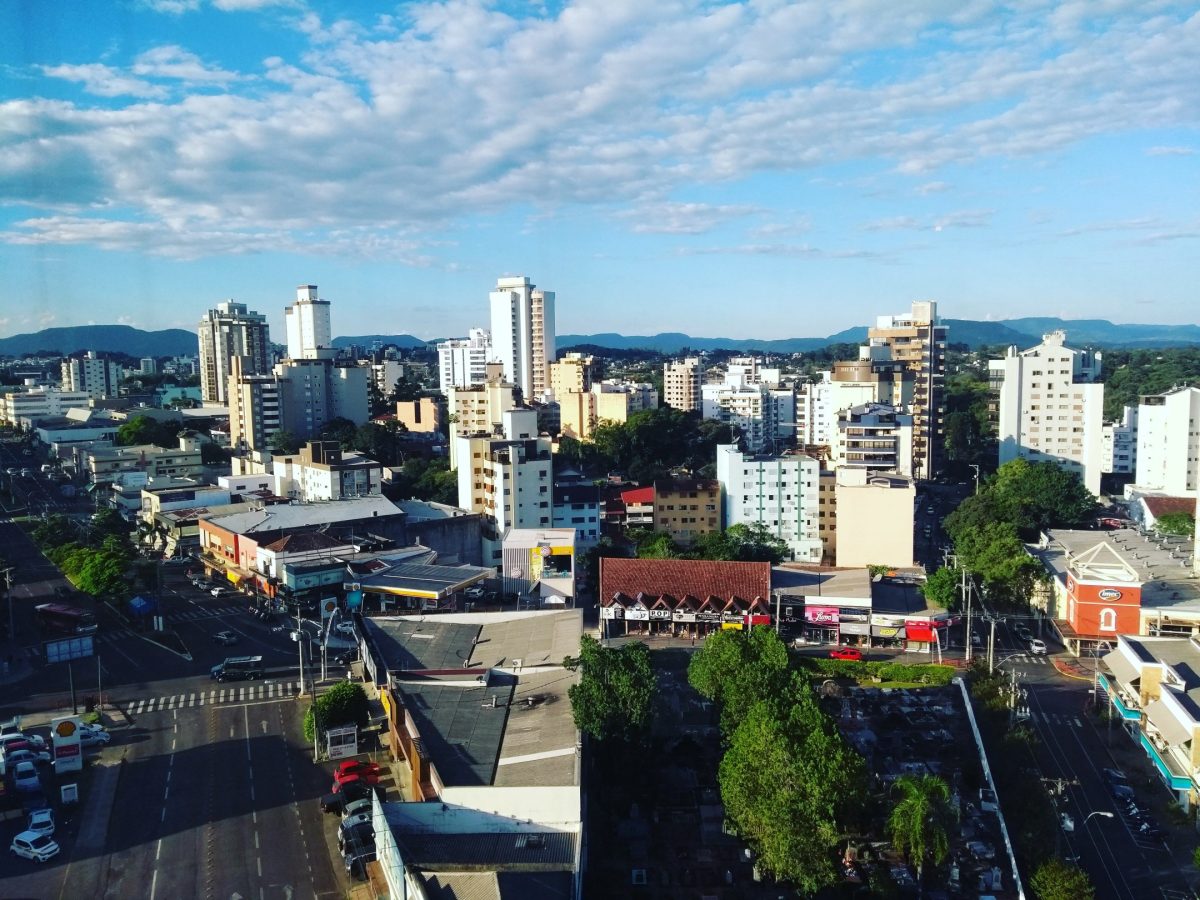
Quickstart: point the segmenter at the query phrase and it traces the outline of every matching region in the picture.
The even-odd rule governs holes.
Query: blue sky
[[[92,322],[192,328],[206,308],[230,296],[268,314],[281,340],[282,311],[299,283],[316,283],[332,305],[335,334],[410,333],[429,339],[487,324],[487,292],[501,274],[524,274],[557,293],[559,333],[682,331],[702,337],[820,336],[908,308],[912,299],[937,298],[944,316],[977,319],[1041,315],[1168,323],[1197,322],[1200,253],[1200,7],[1163,0],[992,3],[985,0],[860,0],[740,3],[610,0],[542,4],[461,2],[402,4],[252,0],[13,1],[0,6],[0,335]]]

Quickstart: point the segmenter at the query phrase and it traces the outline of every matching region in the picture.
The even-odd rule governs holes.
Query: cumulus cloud
[[[145,52],[122,71],[100,63],[49,67],[46,74],[79,82],[92,94],[146,101],[102,106],[19,98],[0,104],[0,203],[34,205],[81,221],[39,216],[0,234],[0,241],[142,241],[177,254],[192,234],[198,247],[220,248],[244,238],[247,246],[329,245],[335,234],[406,235],[475,214],[585,204],[630,211],[619,218],[629,229],[695,235],[751,212],[718,203],[646,203],[646,197],[701,196],[705,186],[772,173],[860,162],[913,177],[916,194],[937,194],[948,185],[935,174],[950,166],[1051,154],[1095,136],[1193,125],[1200,98],[1200,14],[1166,1],[1147,14],[1144,2],[1073,3],[1048,20],[1041,9],[1003,6],[996,0],[896,3],[892,0],[714,5],[700,1],[579,0],[547,13],[464,0],[406,5],[403,17],[325,20],[308,12],[290,22],[309,46],[301,55],[268,57],[256,73],[229,73],[175,44]],[[940,219],[900,217],[867,225],[870,230],[982,227],[991,211],[966,211]],[[198,0],[146,0],[154,8],[179,14],[197,8]],[[213,0],[226,11],[267,5],[257,0]],[[911,53],[929,33],[938,35],[936,52]],[[423,256],[421,248],[383,246],[383,250]]]
[[[989,210],[967,210],[952,212],[926,219],[910,216],[897,216],[876,220],[863,225],[863,231],[891,231],[906,230],[939,232],[948,229],[985,227],[990,223],[995,211]]]

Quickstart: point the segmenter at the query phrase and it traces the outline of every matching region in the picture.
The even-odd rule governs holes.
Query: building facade
[[[1138,421],[1138,406],[1124,406],[1122,420],[1103,424],[1102,430],[1102,472],[1106,474],[1125,475],[1135,475],[1137,463]]]
[[[321,351],[326,351],[325,355],[332,355],[331,340],[330,301],[319,299],[317,285],[302,285],[297,288],[296,302],[285,308],[285,320],[288,356],[292,359],[314,359],[322,357]]]
[[[1140,489],[1156,491],[1175,497],[1196,497],[1200,464],[1200,387],[1178,387],[1161,394],[1141,396],[1137,412],[1136,427],[1137,442],[1135,482]]]
[[[913,417],[892,406],[872,403],[855,406],[839,411],[831,457],[837,468],[858,469],[869,472],[886,472],[908,477],[913,475]]]
[[[483,436],[457,438],[458,506],[481,516],[484,566],[501,565],[503,535],[510,528],[551,528],[553,519],[553,485],[550,441],[538,438],[513,440]]]
[[[201,387],[204,401],[223,405],[227,403],[228,378],[232,372],[232,360],[237,357],[245,358],[242,368],[242,375],[267,374],[270,370],[271,362],[269,331],[265,316],[248,309],[246,305],[227,300],[205,314],[198,328]]]
[[[682,411],[695,411],[701,408],[701,388],[703,380],[703,367],[699,357],[690,357],[682,360],[669,362],[664,365],[663,394],[663,404]]]
[[[1005,358],[991,361],[989,365],[991,382],[999,397],[998,416],[999,464],[1019,457],[1035,461],[1050,461],[1078,474],[1089,491],[1098,495],[1103,464],[1102,446],[1104,387],[1098,380],[1101,372],[1101,353],[1067,348],[1065,331],[1057,331],[1044,335],[1042,344],[1022,352],[1011,346]]]
[[[112,360],[99,357],[95,351],[88,351],[84,357],[64,359],[61,364],[61,389],[65,392],[84,392],[92,399],[103,399],[118,396],[122,373],[120,364]]]
[[[540,290],[525,276],[499,278],[495,291],[490,293],[492,356],[502,364],[505,378],[519,388],[525,401],[541,398],[549,389],[548,364],[555,359],[555,292]]]
[[[914,301],[910,313],[893,316],[881,316],[868,332],[869,344],[888,347],[892,361],[901,364],[913,374],[913,394],[909,404],[914,424],[913,465],[917,478],[930,480],[941,471],[945,426],[944,382],[946,361],[947,327],[939,322],[936,301]]]
[[[654,484],[654,530],[668,534],[674,542],[687,548],[704,535],[721,530],[721,486],[718,480],[684,478],[657,479]]]
[[[438,343],[437,348],[439,360],[439,384],[441,392],[448,396],[455,388],[467,388],[486,383],[486,365],[491,359],[491,338],[487,329],[471,328],[466,339],[454,339]]]
[[[880,475],[864,469],[839,468],[835,474],[836,546],[834,557],[839,568],[884,565],[899,568],[912,567],[914,560],[914,533],[915,485],[911,479],[892,475]]]
[[[378,495],[382,494],[382,465],[361,453],[343,450],[337,441],[310,441],[294,456],[274,456],[271,464],[274,481],[274,492],[279,496],[306,503]]]
[[[818,522],[820,465],[816,459],[806,454],[794,452],[773,456],[743,454],[735,445],[718,445],[717,450],[717,476],[722,492],[722,518],[725,529],[735,524],[759,525],[786,544],[794,560],[819,563],[823,555]]]

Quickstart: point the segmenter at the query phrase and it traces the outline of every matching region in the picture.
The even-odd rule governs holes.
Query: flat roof
[[[771,584],[773,590],[784,595],[801,596],[816,596],[870,601],[872,597],[871,573],[865,567],[845,569],[827,568],[812,568],[804,569],[783,565],[771,568]]]
[[[1045,549],[1028,543],[1025,548],[1043,563],[1056,578],[1065,582],[1070,557],[1080,556],[1100,544],[1107,544],[1107,549],[1116,552],[1137,574],[1141,582],[1141,609],[1176,609],[1200,612],[1200,579],[1192,578],[1192,541],[1166,540],[1142,534],[1136,527],[1111,530],[1082,530],[1056,529],[1045,532],[1050,542]]]
[[[379,496],[366,497],[313,503],[272,505],[259,510],[214,518],[213,524],[237,534],[247,534],[381,517],[403,515],[403,511],[385,497]]]
[[[364,591],[402,596],[437,599],[493,576],[495,569],[472,566],[443,566],[414,563],[401,563],[379,572],[358,576],[358,581]]]
[[[573,546],[575,542],[576,532],[574,528],[558,528],[526,529],[510,528],[505,531],[501,543],[506,547],[517,549],[533,548],[543,544],[553,544],[561,546]]]
[[[570,872],[465,871],[461,872],[422,872],[423,889],[429,900],[526,900],[566,900],[574,896],[574,878]]]
[[[493,784],[516,678],[502,674],[491,676],[492,683],[466,687],[460,684],[440,684],[435,681],[407,681],[399,686],[405,700],[405,708],[412,717],[425,748],[445,786],[484,786]]]
[[[576,783],[576,734],[568,692],[569,688],[578,681],[579,675],[567,670],[553,670],[520,675],[514,694],[500,748],[494,783],[496,787],[521,787],[572,784]]]

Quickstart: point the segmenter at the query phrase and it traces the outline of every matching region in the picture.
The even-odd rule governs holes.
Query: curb
[[[1082,676],[1069,671],[1059,664],[1058,659],[1053,659],[1052,663],[1057,672],[1065,677],[1088,682],[1090,683],[1094,681],[1094,675]]]

